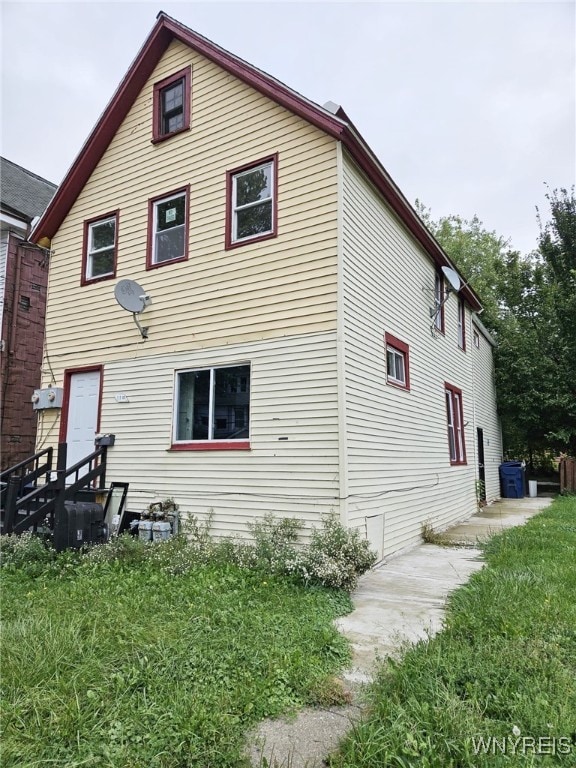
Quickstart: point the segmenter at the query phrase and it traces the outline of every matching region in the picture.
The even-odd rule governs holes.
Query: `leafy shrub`
[[[299,582],[350,591],[355,587],[359,576],[368,570],[378,558],[357,531],[345,528],[334,515],[325,516],[322,529],[313,529],[309,544],[302,544],[298,539],[303,522],[289,518],[277,519],[271,514],[248,525],[252,535],[252,541],[225,540],[215,541],[210,534],[212,518],[212,512],[203,523],[191,514],[184,522],[181,534],[160,542],[147,542],[125,533],[104,544],[89,547],[85,552],[67,551],[58,554],[38,537],[31,535],[1,537],[2,565],[25,569],[34,576],[48,569],[66,573],[80,562],[86,567],[107,563],[125,567],[150,564],[171,575],[176,576],[210,563],[222,565],[230,564],[272,575],[288,576]]]
[[[324,517],[322,530],[313,529],[309,546],[302,551],[299,575],[303,580],[350,591],[356,586],[359,577],[373,566],[377,559],[377,554],[370,549],[369,542],[361,537],[358,531],[344,527],[334,514]]]
[[[56,556],[55,550],[39,536],[28,532],[20,535],[10,534],[0,536],[0,566],[5,568],[22,570],[31,576],[36,576],[43,572],[48,564],[52,562]]]

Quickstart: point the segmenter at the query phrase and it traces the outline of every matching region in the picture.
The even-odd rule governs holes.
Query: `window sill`
[[[395,388],[396,389],[404,390],[409,392],[410,390],[410,386],[406,384],[402,384],[398,382],[387,380],[387,385]]]
[[[464,460],[456,461],[452,461],[451,459],[450,464],[452,466],[467,466],[467,461],[465,458]]]
[[[108,273],[104,275],[89,278],[83,277],[81,279],[81,286],[90,285],[96,283],[102,282],[103,281],[115,279],[116,275],[114,271],[114,273]]]
[[[151,262],[147,263],[146,270],[150,270],[160,268],[169,265],[180,263],[186,261],[188,258],[187,254],[183,256],[178,258],[165,260],[166,261],[156,262],[155,263]]]
[[[252,244],[261,242],[270,239],[277,237],[277,233],[275,232],[265,234],[256,236],[250,238],[246,238],[238,241],[234,241],[226,242],[225,246],[225,250],[229,250]]]
[[[249,440],[239,440],[227,441],[223,440],[221,441],[196,441],[172,444],[168,451],[218,451],[241,450],[251,450],[251,445]]]
[[[190,130],[190,126],[188,125],[177,130],[167,134],[159,135],[155,136],[150,140],[153,145],[159,144],[165,141],[170,139],[175,136]]]

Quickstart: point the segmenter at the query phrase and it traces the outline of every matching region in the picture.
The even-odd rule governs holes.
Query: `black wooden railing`
[[[0,509],[4,509],[9,487],[10,481],[13,481],[12,485],[16,487],[18,496],[22,496],[25,492],[37,487],[39,480],[43,478],[43,482],[48,482],[50,479],[50,473],[52,469],[53,453],[53,448],[50,447],[36,453],[32,456],[0,473]]]
[[[48,520],[48,527],[54,530],[66,514],[65,501],[74,501],[79,491],[105,489],[106,460],[107,446],[102,446],[73,466],[66,469],[67,457],[67,443],[60,443],[58,449],[58,454],[55,472],[45,470],[47,482],[28,489],[29,483],[23,485],[19,474],[11,474],[8,478],[3,508],[3,533],[21,534],[31,528],[36,531],[39,525]],[[48,479],[50,474],[56,475],[52,479]],[[31,472],[26,477],[30,477],[35,473]]]

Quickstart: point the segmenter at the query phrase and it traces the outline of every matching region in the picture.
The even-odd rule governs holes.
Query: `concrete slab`
[[[351,642],[353,654],[352,666],[343,674],[343,679],[351,692],[372,679],[378,663],[388,657],[401,655],[404,645],[429,637],[442,629],[445,603],[449,594],[483,566],[481,551],[474,546],[484,538],[507,528],[523,524],[551,502],[551,498],[536,497],[498,501],[481,510],[467,521],[441,534],[441,538],[449,544],[457,540],[462,546],[425,544],[383,563],[362,577],[352,597],[354,606],[352,613],[337,620],[335,625]],[[361,711],[357,705],[320,710],[307,708],[292,720],[283,719],[262,723],[249,738],[250,759],[254,768],[268,765],[272,768],[316,768],[327,764],[322,760],[335,749]]]

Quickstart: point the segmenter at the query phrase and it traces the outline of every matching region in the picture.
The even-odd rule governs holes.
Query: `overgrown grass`
[[[82,558],[70,553],[36,561],[33,568],[17,563],[2,569],[2,768],[48,766],[93,768],[229,768],[242,764],[242,747],[246,731],[255,721],[325,697],[327,681],[349,658],[348,646],[332,625],[332,619],[350,609],[348,597],[342,592],[298,585],[285,578],[269,576],[225,563],[202,563],[175,574],[162,567],[161,558],[141,560],[138,545],[128,544],[122,559]]]
[[[524,526],[494,537],[484,546],[487,566],[453,594],[448,606],[446,631],[408,649],[401,662],[386,664],[371,692],[371,711],[364,723],[356,727],[332,765],[341,768],[485,768],[517,766],[576,766],[576,498],[558,498],[550,508]]]

